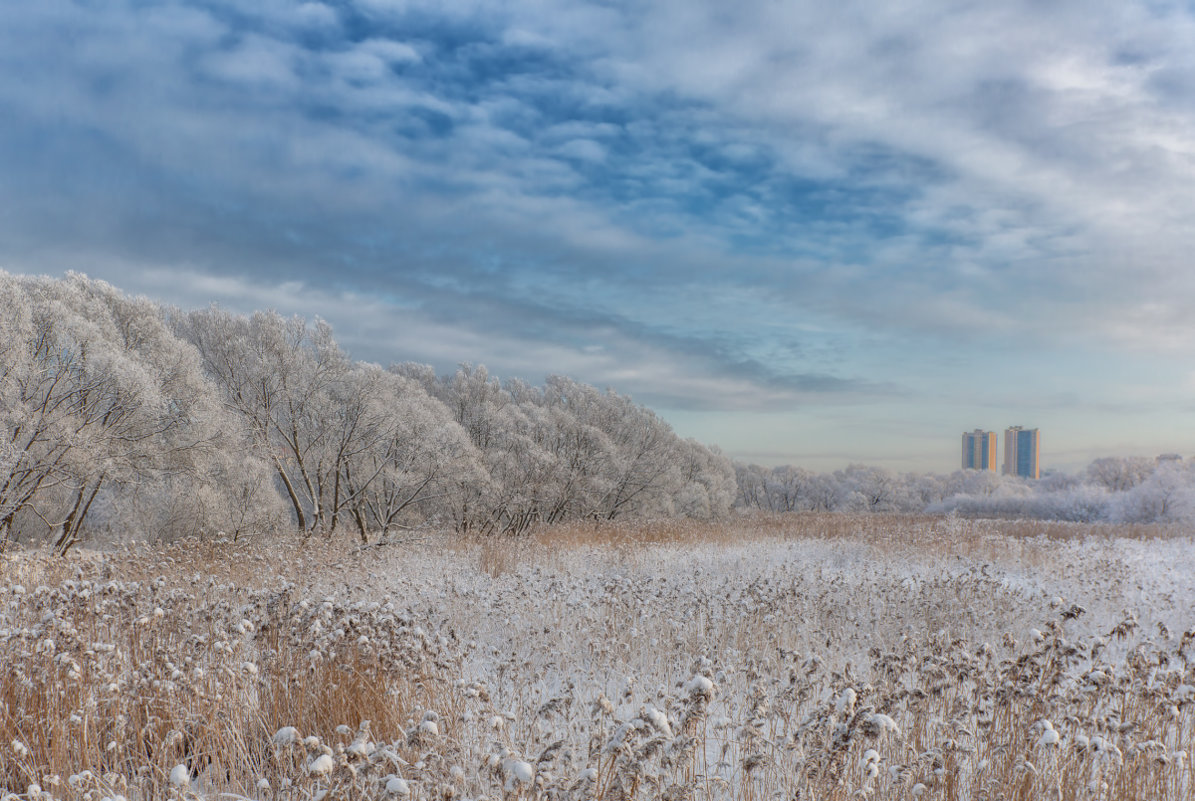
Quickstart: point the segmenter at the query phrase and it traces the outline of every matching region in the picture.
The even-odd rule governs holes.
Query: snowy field
[[[1195,545],[1184,531],[1056,524],[829,515],[598,529],[578,525],[541,534],[537,541],[461,543],[436,538],[357,549],[339,541],[275,539],[267,543],[136,546],[60,560],[24,552],[4,557],[0,602],[0,790],[20,798],[428,798],[660,798],[1185,799],[1191,797],[1190,759],[1195,758]]]

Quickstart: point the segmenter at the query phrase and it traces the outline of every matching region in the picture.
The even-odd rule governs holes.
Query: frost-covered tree
[[[930,505],[935,503],[939,503],[946,497],[947,489],[947,480],[942,476],[930,474],[905,473],[900,480],[904,490],[903,494],[905,511],[922,511]]]
[[[766,496],[766,489],[767,473],[766,468],[753,464],[746,464],[735,461],[734,466],[738,492],[734,503],[737,508],[748,509],[770,509]]]
[[[1140,457],[1107,457],[1095,460],[1086,468],[1085,477],[1089,482],[1101,485],[1113,492],[1124,492],[1137,486],[1154,473],[1156,460]]]
[[[651,410],[635,403],[628,397],[609,392],[604,395],[595,422],[607,435],[614,444],[616,457],[612,465],[610,488],[602,500],[598,514],[608,519],[624,516],[669,514],[672,510],[673,496],[683,488],[684,480],[677,466],[683,443],[669,426]]]
[[[767,476],[766,489],[769,502],[768,507],[774,511],[801,511],[814,509],[816,505],[813,492],[816,474],[802,468],[787,465],[773,468]]]
[[[1116,522],[1195,522],[1195,465],[1173,460],[1159,462],[1146,478],[1125,491],[1116,494],[1110,499],[1108,517]]]
[[[906,473],[896,477],[879,468],[856,465],[831,473],[815,474],[788,466],[768,469],[753,465],[736,464],[737,506],[777,511],[925,512],[935,514],[954,512],[975,517],[1028,518],[1075,521],[1150,522],[1181,522],[1195,520],[1195,467],[1178,459],[1160,458],[1156,461],[1137,458],[1108,458],[1097,460],[1079,474],[1051,473],[1036,481],[979,470],[965,470],[946,475]]]
[[[330,523],[334,510],[323,504],[337,473],[337,450],[344,442],[332,441],[345,435],[338,416],[347,410],[335,407],[336,393],[347,392],[345,384],[352,365],[333,339],[331,327],[319,320],[310,325],[301,317],[286,318],[275,312],[257,312],[247,318],[215,307],[175,315],[175,329],[199,350],[205,372],[220,390],[227,406],[241,416],[258,452],[271,462],[301,530],[311,530]]]
[[[7,467],[0,477],[0,537],[9,537],[18,521],[39,522],[53,535],[55,547],[63,553],[79,543],[92,511],[98,506],[121,507],[151,483],[177,481],[198,486],[207,480],[212,459],[230,436],[216,395],[204,378],[196,352],[170,332],[159,307],[148,300],[127,297],[109,285],[74,273],[61,280],[0,274],[0,302],[6,310],[0,342],[0,429],[4,434]]]
[[[844,498],[845,490],[840,485],[835,474],[819,474],[809,484],[806,491],[809,502],[810,511],[828,512],[838,510]]]
[[[402,364],[390,369],[421,383],[447,407],[479,453],[489,482],[458,494],[457,528],[472,532],[518,534],[537,524],[584,518],[611,519],[622,516],[670,514],[720,515],[729,508],[736,490],[731,465],[721,455],[695,443],[685,443],[651,411],[632,402],[629,398],[560,376],[550,376],[542,388],[515,379],[502,384],[482,367],[463,365],[452,375],[439,377],[422,365]]]
[[[1027,481],[1020,477],[983,470],[961,470],[953,473],[945,479],[944,498],[958,495],[979,496],[1008,495],[1023,495],[1029,492]]]
[[[528,434],[551,459],[551,474],[541,493],[543,521],[549,523],[567,519],[593,517],[599,514],[600,505],[610,490],[617,453],[615,446],[606,432],[596,424],[601,418],[600,408],[604,402],[603,394],[593,387],[562,376],[550,376],[542,389],[531,387],[521,381],[509,381],[507,387],[513,400],[523,412],[529,425]]]
[[[305,461],[314,480],[316,501],[313,525],[325,524],[330,534],[335,531],[344,511],[356,508],[356,502],[366,496],[388,466],[387,454],[401,424],[401,413],[394,406],[398,393],[388,391],[395,378],[375,365],[361,364],[350,365],[346,362],[341,370],[330,377],[322,397],[313,399],[308,415],[313,443]]]
[[[463,487],[484,488],[490,483],[478,452],[441,402],[430,396],[418,382],[368,365],[359,369],[359,381],[371,384],[371,403],[377,406],[370,423],[371,433],[360,440],[369,447],[351,449],[351,455],[341,461],[343,481],[337,493],[339,508],[347,509],[363,542],[372,531],[384,534],[398,526],[427,519],[451,518]]]
[[[897,510],[901,489],[897,479],[887,471],[881,468],[857,464],[853,464],[835,474],[843,492],[852,499],[851,504],[856,509],[872,512]]]
[[[443,404],[479,455],[487,481],[468,480],[459,482],[454,493],[453,523],[460,532],[483,534],[519,534],[539,520],[540,495],[551,474],[551,460],[530,434],[532,426],[497,379],[490,376],[485,367],[463,364],[454,374],[433,380],[419,369],[406,364],[392,369],[422,379],[431,391]]]
[[[739,492],[734,504],[744,508],[751,508],[776,512],[789,512],[823,510],[835,507],[838,489],[817,474],[806,469],[789,465],[767,468],[756,465],[745,465],[735,463],[734,468]]]
[[[722,516],[733,504],[736,492],[735,474],[732,462],[718,448],[708,447],[694,439],[686,439],[679,446],[680,454],[678,464],[681,476],[682,485],[674,504],[675,511],[685,517],[707,519]]]

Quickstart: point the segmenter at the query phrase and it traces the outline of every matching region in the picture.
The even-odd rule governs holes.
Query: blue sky
[[[0,30],[0,268],[29,273],[87,272],[128,290],[186,306],[266,307],[328,319],[355,357],[382,362],[485,363],[493,373],[536,381],[553,372],[624,391],[661,412],[683,434],[718,444],[737,459],[831,469],[856,461],[915,470],[954,470],[963,429],[1040,426],[1045,466],[1071,470],[1100,455],[1195,451],[1195,13],[1189,3],[1053,2],[653,2],[155,2],[4,2]]]

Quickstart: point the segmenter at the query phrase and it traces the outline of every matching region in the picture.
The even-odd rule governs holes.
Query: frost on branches
[[[63,554],[91,533],[170,538],[197,533],[239,535],[290,524],[308,532],[352,531],[365,543],[378,535],[428,524],[481,534],[520,534],[541,523],[640,516],[714,517],[728,512],[735,495],[733,467],[718,451],[678,437],[660,417],[624,396],[553,376],[543,388],[490,377],[484,367],[462,366],[454,375],[439,377],[427,366],[405,364],[387,368],[355,361],[339,348],[327,323],[263,312],[244,317],[216,308],[185,313],[124,295],[110,285],[73,273],[63,280],[0,274],[0,455],[0,540],[48,540]]]

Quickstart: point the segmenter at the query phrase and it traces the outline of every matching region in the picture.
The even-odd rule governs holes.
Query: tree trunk
[[[298,528],[302,531],[306,532],[306,517],[303,510],[301,501],[298,496],[284,468],[279,459],[275,455],[274,460],[277,471],[283,483],[294,508],[298,524]]]
[[[81,541],[80,531],[91,506],[104,482],[104,478],[100,477],[89,493],[86,485],[79,488],[74,505],[62,524],[62,531],[55,544],[55,550],[58,555],[65,556],[70,549]]]
[[[359,505],[355,503],[352,508],[352,515],[357,525],[362,544],[368,544],[367,525],[363,514]]]

